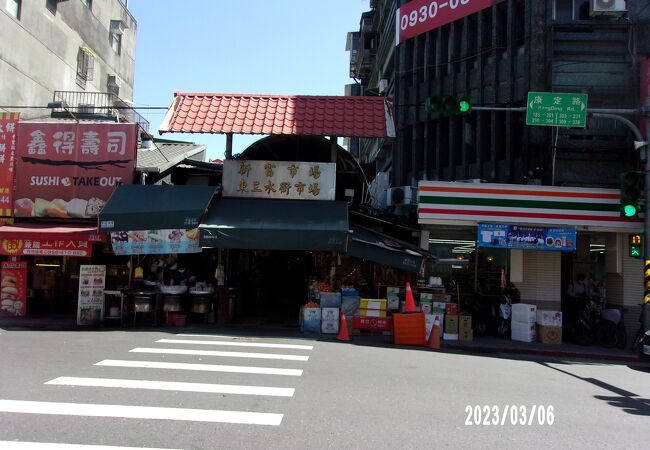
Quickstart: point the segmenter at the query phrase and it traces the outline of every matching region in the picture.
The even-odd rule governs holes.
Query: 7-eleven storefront
[[[444,279],[459,284],[462,294],[470,295],[477,291],[486,296],[498,295],[507,282],[511,282],[518,288],[522,302],[536,304],[539,309],[561,310],[568,286],[578,274],[586,275],[592,292],[603,297],[609,304],[625,307],[625,321],[629,335],[638,328],[639,311],[643,296],[643,260],[628,257],[627,251],[628,235],[643,231],[643,219],[627,220],[619,216],[619,190],[523,185],[459,183],[420,181],[418,191],[418,221],[429,240],[429,250],[439,257],[438,270]]]

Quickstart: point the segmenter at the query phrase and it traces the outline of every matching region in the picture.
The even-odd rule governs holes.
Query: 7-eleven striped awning
[[[418,220],[420,224],[475,225],[480,222],[541,224],[546,225],[584,227],[625,231],[640,231],[643,227],[643,219],[625,219],[620,217],[619,207],[620,199],[619,191],[614,189],[580,188],[525,185],[420,181],[418,189]]]

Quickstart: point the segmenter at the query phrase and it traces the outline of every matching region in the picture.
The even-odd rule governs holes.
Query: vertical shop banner
[[[77,321],[78,325],[91,325],[102,321],[104,316],[104,293],[106,277],[106,265],[80,265],[79,283],[78,308]]]
[[[15,141],[16,129],[19,119],[19,113],[0,113],[0,217],[11,217],[13,208],[13,189],[14,179]]]
[[[406,40],[426,32],[463,18],[499,3],[504,0],[413,0],[398,8],[396,12],[396,45]]]
[[[16,142],[16,174],[14,212],[16,217],[86,218],[97,216],[118,184],[131,184],[134,176],[138,124],[106,123],[23,123],[18,126]]]
[[[27,272],[27,262],[21,261],[17,262],[5,261],[0,264],[0,280],[1,285],[0,292],[0,315],[11,316],[26,316],[26,310]]]
[[[225,160],[223,168],[223,197],[244,197],[278,199],[323,200],[335,200],[336,176],[336,163],[295,162],[285,161]]]
[[[552,228],[533,226],[502,224],[498,224],[478,223],[478,243],[479,247],[503,248],[529,250],[541,250],[572,251],[576,251],[576,237],[577,233],[575,228]]]

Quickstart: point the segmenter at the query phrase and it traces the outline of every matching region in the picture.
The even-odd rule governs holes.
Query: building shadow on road
[[[635,415],[650,416],[650,399],[642,398],[639,395],[594,378],[586,377],[582,377],[557,367],[552,366],[545,362],[539,362],[544,366],[585,382],[589,383],[602,389],[612,392],[616,396],[595,395],[594,398],[606,402],[610,405],[621,409],[627,413]]]

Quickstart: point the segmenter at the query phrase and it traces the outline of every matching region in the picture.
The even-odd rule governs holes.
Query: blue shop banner
[[[557,228],[503,224],[498,224],[478,223],[478,246],[480,247],[534,250],[575,251],[576,247],[576,228]]]
[[[113,252],[117,255],[160,254],[189,253],[200,253],[202,250],[199,244],[199,235],[198,228],[186,230],[184,229],[170,229],[111,232],[111,241]]]

